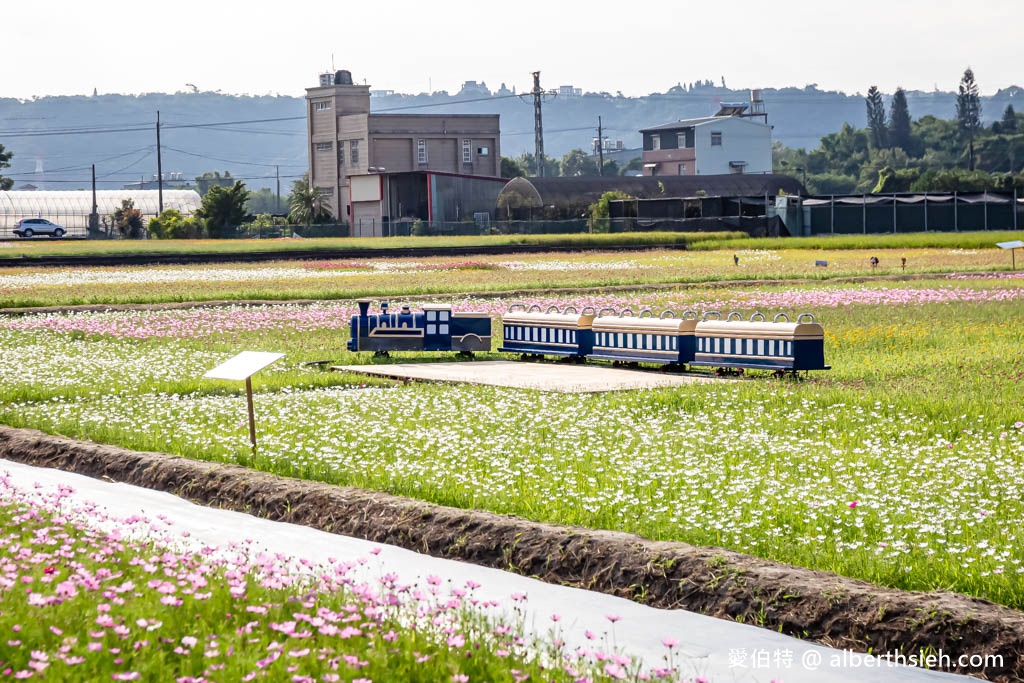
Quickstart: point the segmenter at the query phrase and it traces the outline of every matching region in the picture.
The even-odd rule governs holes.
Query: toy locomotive
[[[408,305],[401,306],[398,313],[390,313],[387,301],[380,302],[380,314],[369,314],[370,299],[358,299],[359,314],[352,317],[350,325],[351,337],[347,345],[348,351],[372,351],[382,354],[392,351],[451,351],[467,353],[491,350],[491,316],[485,313],[453,313],[451,305],[429,304],[424,306],[422,312],[413,313]]]

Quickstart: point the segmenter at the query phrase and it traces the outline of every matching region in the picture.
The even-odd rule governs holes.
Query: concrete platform
[[[332,370],[345,371],[406,380],[469,383],[569,393],[588,393],[676,386],[702,382],[722,381],[717,378],[591,365],[575,365],[545,362],[499,361],[463,362],[332,366]]]

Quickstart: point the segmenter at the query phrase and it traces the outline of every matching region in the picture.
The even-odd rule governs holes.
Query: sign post
[[[253,452],[256,452],[256,434],[251,376],[262,369],[282,358],[286,354],[278,353],[245,351],[228,360],[205,373],[203,377],[209,379],[219,379],[239,381],[244,380],[247,399],[247,406],[250,440]]]
[[[1012,269],[1015,270],[1015,250],[1019,248],[1024,248],[1024,241],[1019,240],[997,243],[997,246],[1003,249],[1011,250],[1011,259]]]

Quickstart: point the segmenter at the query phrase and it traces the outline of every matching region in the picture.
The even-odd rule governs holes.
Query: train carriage
[[[628,308],[619,315],[602,315],[607,311],[615,313],[613,309],[603,309],[592,325],[594,337],[593,350],[587,358],[623,362],[641,362],[684,366],[694,359],[694,331],[697,324],[696,313],[689,310],[679,319],[670,311],[663,312],[659,318],[655,318],[650,310],[643,310],[638,317]]]
[[[592,326],[595,316],[594,308],[585,308],[581,314],[572,305],[561,311],[553,306],[541,313],[541,306],[535,305],[528,308],[521,304],[513,304],[502,318],[503,326],[503,343],[498,351],[531,355],[548,355],[583,358],[593,351],[593,333]],[[515,308],[523,309],[516,312]]]
[[[755,313],[748,322],[741,320],[738,313],[731,314],[727,320],[706,320],[711,315],[719,315],[710,311],[695,327],[695,355],[691,365],[724,368],[761,369],[778,371],[821,370],[831,369],[824,362],[824,330],[810,314],[802,314],[794,324],[783,312],[776,316],[773,322],[767,322],[763,314]]]

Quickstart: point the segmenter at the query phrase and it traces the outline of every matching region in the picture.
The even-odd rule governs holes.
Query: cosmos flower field
[[[808,251],[742,250],[739,268],[725,252],[566,255],[505,258],[317,262],[276,265],[0,272],[0,305],[303,297],[317,302],[48,313],[0,317],[0,423],[402,495],[442,504],[719,547],[911,590],[951,590],[1024,608],[1024,414],[1024,274],[1005,271],[995,250],[909,250],[919,279],[829,280],[833,274],[867,275],[867,252],[835,252],[828,275],[807,268]],[[159,665],[179,680],[392,680],[396,665],[409,680],[537,680],[689,679],[667,670],[641,671],[621,655],[601,650],[563,653],[555,640],[529,643],[516,622],[474,599],[472,586],[404,585],[398,575],[370,586],[350,580],[344,563],[314,571],[240,547],[205,552],[182,550],[154,520],[119,520],[98,528],[54,499],[22,497],[0,490],[0,531],[10,552],[0,568],[0,672],[5,676],[108,680],[149,679]],[[354,297],[379,288],[395,303],[451,302],[459,310],[503,313],[511,303],[629,309],[811,313],[826,329],[826,360],[834,369],[794,381],[764,376],[672,388],[586,395],[556,394],[491,387],[392,383],[328,370],[325,365],[391,362],[344,350]],[[287,357],[255,377],[260,450],[250,451],[244,401],[237,384],[202,380],[203,372],[242,350],[282,351]],[[84,609],[97,618],[83,629],[72,616]],[[895,253],[883,253],[882,268],[894,273]],[[148,528],[148,543],[129,540],[139,527]],[[451,359],[398,354],[391,361]],[[586,289],[567,293],[544,288],[585,285]]]
[[[0,539],[5,550],[0,560],[0,678],[13,679],[211,682],[216,681],[287,681],[291,683],[401,681],[443,682],[548,680],[578,683],[627,679],[694,681],[677,675],[672,640],[666,637],[664,664],[646,671],[613,648],[606,633],[592,635],[593,645],[569,648],[560,639],[556,614],[546,637],[531,636],[525,628],[522,607],[529,596],[514,593],[507,604],[475,597],[480,584],[470,580],[459,586],[434,575],[406,582],[399,573],[385,572],[372,578],[358,569],[368,558],[334,559],[322,564],[259,551],[250,538],[226,548],[200,546],[174,531],[173,520],[137,515],[124,519],[106,514],[101,506],[73,502],[70,486],[52,493],[21,490],[0,474]]]
[[[1016,534],[1024,515],[1024,412],[1017,397],[1024,372],[1024,280],[1016,273],[989,271],[992,254],[966,251],[944,257],[961,260],[960,274],[905,281],[642,288],[625,291],[440,298],[463,310],[505,311],[510,303],[671,310],[813,313],[826,329],[826,358],[834,369],[796,382],[765,378],[668,389],[592,395],[556,395],[491,387],[403,385],[327,371],[309,361],[383,362],[343,351],[353,304],[334,291],[330,300],[314,304],[63,313],[0,318],[0,421],[125,446],[253,466],[287,475],[362,486],[450,505],[484,508],[534,519],[633,532],[647,537],[719,546],[908,589],[946,588],[1021,607],[1024,552]],[[2,279],[7,288],[93,287],[101,299],[125,290],[139,276],[153,292],[185,282],[209,299],[242,276],[236,267],[207,267],[104,276],[101,269],[53,275],[59,281]],[[243,349],[285,352],[287,358],[256,378],[261,447],[255,459],[249,449],[243,399],[234,385],[201,380],[202,372]],[[642,280],[651,269],[685,269],[692,255],[656,253],[584,259],[578,267]],[[416,263],[414,268],[384,260],[373,271],[482,278],[494,273],[495,263]],[[569,263],[561,256],[500,263],[505,272],[564,273]],[[792,253],[745,251],[741,261],[786,275]],[[353,263],[318,262],[289,268],[320,274],[350,272]],[[246,267],[269,286],[287,287],[289,272]],[[718,256],[695,255],[712,269]]]

